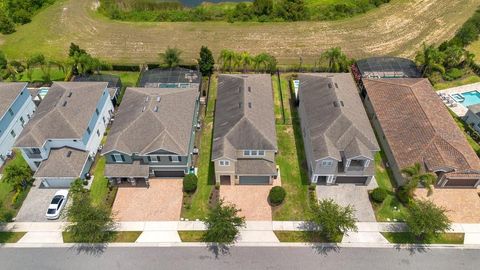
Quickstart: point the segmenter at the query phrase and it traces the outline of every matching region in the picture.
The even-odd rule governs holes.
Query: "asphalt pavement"
[[[402,269],[433,269],[437,270],[448,269],[478,269],[480,262],[480,250],[435,248],[427,249],[364,248],[333,248],[311,247],[233,247],[228,250],[220,250],[216,248],[194,247],[114,247],[82,248],[78,247],[68,248],[8,248],[2,247],[0,251],[0,269],[47,269],[51,270],[60,269],[126,269],[130,270],[135,269],[194,269],[198,270],[227,269],[351,269],[359,270],[366,269]]]

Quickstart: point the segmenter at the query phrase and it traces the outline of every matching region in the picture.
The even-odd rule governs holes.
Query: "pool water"
[[[452,96],[457,102],[466,107],[470,106],[471,105],[480,104],[480,92],[478,91],[469,91],[471,92],[466,92],[459,94],[453,94]]]

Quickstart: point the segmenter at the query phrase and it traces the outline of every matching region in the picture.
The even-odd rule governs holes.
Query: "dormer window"
[[[228,160],[220,160],[219,162],[220,166],[230,166],[230,161]]]
[[[322,163],[322,167],[332,167],[333,165],[333,161],[331,160],[323,160]]]

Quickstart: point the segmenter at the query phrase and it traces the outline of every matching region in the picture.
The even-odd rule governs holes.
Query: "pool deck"
[[[480,83],[474,83],[472,84],[471,84],[455,87],[437,91],[437,93],[444,93],[448,95],[450,95],[467,92],[480,90]],[[447,106],[449,105],[443,103],[458,116],[463,118],[466,114],[468,110],[467,108],[459,103],[458,102],[456,107]]]

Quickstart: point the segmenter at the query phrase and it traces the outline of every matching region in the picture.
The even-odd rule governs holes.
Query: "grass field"
[[[169,46],[176,46],[184,52],[182,56],[185,62],[191,63],[197,57],[200,45],[208,45],[216,55],[221,49],[228,48],[240,51],[245,50],[253,54],[265,51],[277,57],[281,64],[297,63],[301,55],[305,63],[312,63],[326,48],[341,46],[350,56],[358,58],[375,55],[389,55],[412,56],[422,43],[438,43],[450,38],[464,21],[472,15],[479,4],[477,0],[396,0],[364,14],[345,20],[325,22],[257,23],[199,22],[171,23],[140,23],[111,21],[94,12],[95,0],[60,0],[53,5],[47,8],[34,17],[32,22],[18,28],[16,33],[6,36],[0,36],[0,48],[11,58],[21,59],[37,51],[58,60],[65,58],[70,42],[75,42],[94,55],[115,63],[141,63],[158,61],[158,53],[163,51]]]
[[[391,243],[402,244],[464,244],[464,233],[445,233],[434,239],[427,241],[422,241],[417,239],[414,235],[409,232],[385,232],[381,234]]]
[[[115,238],[111,241],[114,243],[132,243],[136,241],[142,232],[140,231],[121,231],[115,233]],[[63,232],[62,235],[64,243],[73,243],[73,241],[70,233],[66,232]]]
[[[179,236],[182,242],[202,242],[202,238],[205,232],[206,231],[178,231]]]

